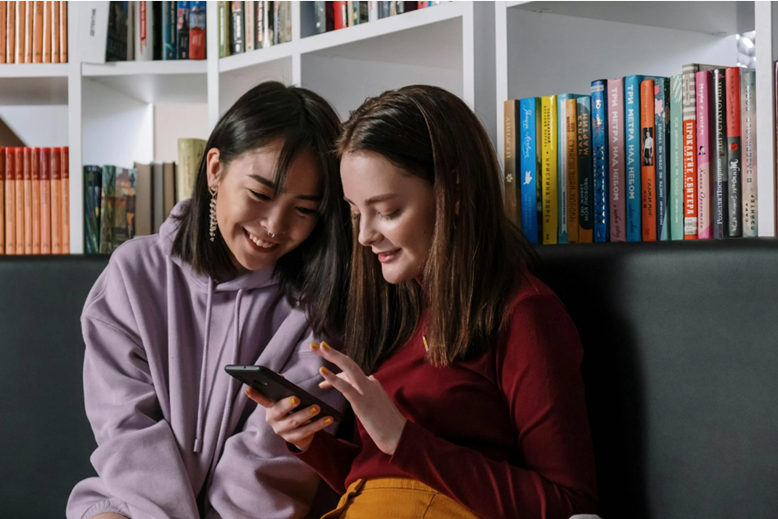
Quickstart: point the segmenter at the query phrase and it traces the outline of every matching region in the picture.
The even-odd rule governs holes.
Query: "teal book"
[[[640,154],[641,145],[640,130],[640,85],[645,78],[641,75],[632,75],[624,78],[625,145],[627,193],[626,200],[626,225],[628,242],[637,242],[642,241],[642,235],[641,218],[642,214],[641,197],[641,177]]]
[[[683,174],[683,120],[682,105],[683,79],[681,73],[670,78],[670,126],[669,173],[669,195],[668,212],[670,228],[670,240],[684,240],[684,211]]]
[[[115,202],[116,167],[109,165],[104,165],[102,172],[102,179],[100,209],[100,241],[99,252],[105,254],[110,254],[113,249],[114,212]]]

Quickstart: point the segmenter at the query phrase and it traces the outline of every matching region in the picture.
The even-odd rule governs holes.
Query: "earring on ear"
[[[217,229],[216,208],[217,189],[214,187],[209,187],[209,191],[211,195],[210,205],[209,224],[209,229],[210,241],[214,242],[215,238],[215,234]]]

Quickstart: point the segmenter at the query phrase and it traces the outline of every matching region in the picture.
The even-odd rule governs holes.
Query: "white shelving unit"
[[[207,2],[207,60],[108,63],[97,65],[77,62],[77,3],[69,4],[70,64],[0,65],[0,105],[67,105],[71,180],[71,253],[83,252],[82,165],[108,163],[126,166],[155,159],[155,105],[197,105],[207,110],[207,121],[197,132],[207,135],[221,116],[249,87],[269,79],[310,88],[331,102],[343,119],[367,97],[409,84],[434,84],[458,94],[478,113],[503,159],[503,103],[506,99],[566,92],[588,92],[593,79],[639,73],[665,75],[678,73],[682,64],[692,62],[736,64],[735,34],[756,29],[761,41],[771,41],[777,10],[768,2],[679,2],[658,4],[650,2],[474,2],[450,2],[330,33],[315,34],[313,2],[292,2],[293,33],[291,42],[222,59],[218,58],[216,2]],[[758,47],[758,156],[760,193],[774,193],[773,48]],[[760,235],[775,236],[774,197],[760,197]],[[166,140],[191,135],[186,128],[163,135]]]
[[[773,30],[778,12],[770,2],[596,2],[512,2],[496,2],[495,21],[496,68],[496,121],[504,121],[504,100],[564,93],[590,93],[591,81],[635,74],[670,76],[680,73],[683,63],[700,63],[737,66],[737,35],[754,29],[757,34],[757,153],[759,200],[759,236],[776,236],[775,183],[774,81],[773,57],[775,53]],[[498,124],[496,141],[501,162],[504,152],[504,125]]]

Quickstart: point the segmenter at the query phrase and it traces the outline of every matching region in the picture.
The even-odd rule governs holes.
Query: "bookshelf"
[[[775,43],[772,33],[778,13],[770,2],[597,2],[512,2],[496,2],[495,19],[497,121],[504,121],[504,100],[569,92],[588,94],[592,80],[638,74],[665,76],[679,74],[684,63],[702,63],[729,66],[737,65],[736,35],[755,30],[759,36],[757,47],[757,156],[759,200],[759,236],[776,236],[774,121],[774,67]],[[496,142],[501,162],[504,154],[504,126],[499,124]]]
[[[772,31],[778,12],[769,2],[664,2],[660,10],[651,2],[469,2],[451,2],[337,31],[315,35],[313,2],[292,2],[293,41],[219,60],[217,33],[218,8],[215,2],[207,2],[207,60],[106,63],[102,64],[78,63],[76,1],[69,4],[70,64],[0,65],[0,105],[67,105],[67,133],[70,150],[71,253],[83,252],[82,165],[90,163],[110,163],[126,166],[155,159],[155,108],[161,105],[198,106],[207,111],[207,119],[194,135],[190,127],[166,124],[164,139],[207,135],[227,108],[252,85],[271,79],[310,88],[328,99],[343,119],[367,97],[405,85],[422,83],[436,85],[460,95],[479,115],[503,159],[503,103],[505,99],[565,92],[589,93],[591,80],[637,73],[668,75],[679,73],[682,63],[695,62],[735,65],[737,59],[734,41],[737,33],[756,29],[761,41],[773,41]],[[773,46],[759,46],[757,77],[759,192],[775,193],[774,166]],[[760,196],[760,235],[775,237],[774,197]],[[636,43],[659,42],[636,56],[625,53],[627,37]]]

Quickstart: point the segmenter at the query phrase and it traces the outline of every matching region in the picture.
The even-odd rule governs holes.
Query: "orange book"
[[[42,63],[52,63],[52,57],[51,52],[52,50],[52,30],[51,26],[52,18],[52,9],[48,2],[43,2],[43,30]]]
[[[7,37],[6,30],[8,22],[7,21],[7,16],[8,2],[4,0],[0,0],[0,64],[6,63],[6,55],[5,48]],[[0,249],[2,249],[4,244],[0,240]]]
[[[60,155],[61,185],[61,215],[60,219],[62,232],[61,237],[61,246],[63,254],[70,254],[70,233],[69,210],[69,147],[58,148]]]
[[[25,51],[24,45],[25,41],[25,36],[26,24],[25,20],[26,10],[25,2],[17,1],[15,5],[15,58],[14,62],[18,64],[24,63]]]
[[[24,148],[18,147],[14,149],[15,153],[15,201],[14,205],[15,213],[16,245],[15,249],[17,254],[24,254],[25,235],[24,206]]]
[[[4,201],[5,169],[5,149],[0,146],[0,255],[5,254],[5,228],[4,217],[5,213],[4,206]]]
[[[60,38],[59,34],[60,24],[60,1],[54,1],[46,5],[51,8],[52,16],[51,26],[52,34],[52,63],[60,63]]]
[[[24,164],[23,171],[23,196],[24,218],[24,254],[29,255],[33,253],[33,216],[32,197],[33,193],[32,186],[32,164],[31,149],[25,146],[23,153],[23,160]]]
[[[579,199],[578,188],[579,184],[578,173],[578,147],[577,138],[578,134],[577,121],[577,99],[565,99],[566,111],[566,150],[560,151],[567,154],[567,165],[568,173],[567,177],[568,205],[567,209],[568,219],[568,243],[579,243]]]
[[[25,32],[25,54],[24,63],[33,63],[33,51],[34,29],[34,1],[24,1],[25,9],[25,21],[26,25]]]
[[[657,241],[656,194],[655,135],[654,88],[654,82],[651,78],[641,82],[640,107],[641,123],[640,127],[641,135],[641,161],[642,215],[641,220],[643,241]]]
[[[41,254],[51,254],[51,176],[51,150],[48,148],[42,148],[40,152],[39,163],[40,161],[40,216],[41,238]]]
[[[7,17],[5,39],[6,44],[5,53],[5,62],[9,64],[15,63],[15,52],[16,30],[15,26],[16,12],[16,1],[8,1],[7,8]]]
[[[43,63],[43,30],[44,24],[43,19],[44,5],[44,1],[34,1],[33,14],[34,18],[33,27],[32,50],[32,63]]]
[[[60,219],[61,211],[61,182],[60,159],[59,153],[56,152],[56,149],[52,149],[50,160],[51,184],[51,202],[50,206],[51,216],[51,242],[52,254],[62,254],[61,239],[62,232]]]
[[[32,254],[37,255],[41,254],[41,229],[40,206],[40,148],[33,148],[31,152],[32,188],[32,198],[31,202],[32,208]]]
[[[15,230],[15,148],[7,147],[5,150],[5,242],[5,254],[16,254]]]
[[[68,63],[68,1],[60,1],[60,28],[59,32],[60,42],[60,62],[64,63]]]

